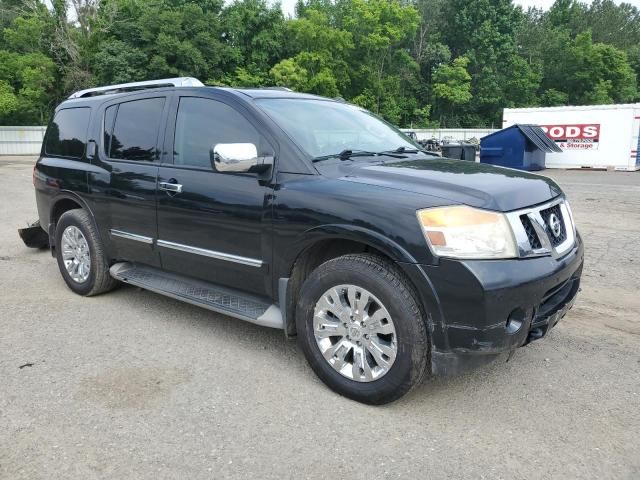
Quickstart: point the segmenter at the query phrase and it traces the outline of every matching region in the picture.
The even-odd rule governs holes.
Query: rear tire
[[[420,383],[427,369],[429,354],[429,338],[422,311],[413,289],[399,270],[390,262],[380,257],[367,254],[350,254],[327,261],[314,270],[302,286],[296,312],[296,324],[299,343],[312,369],[325,384],[341,395],[364,403],[378,405],[388,403],[400,398]]]
[[[55,235],[56,255],[59,268],[63,278],[70,289],[79,295],[91,296],[110,291],[118,285],[118,281],[112,278],[109,273],[109,263],[96,228],[88,212],[82,209],[74,209],[64,213],[57,222]]]

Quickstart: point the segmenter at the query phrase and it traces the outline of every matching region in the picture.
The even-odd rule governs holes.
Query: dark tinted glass
[[[119,105],[111,140],[110,158],[146,161],[156,160],[156,146],[165,98],[151,98],[123,103]]]
[[[109,107],[105,110],[104,121],[104,150],[108,157],[109,156],[112,134],[115,116],[117,109],[118,105],[114,105]]]
[[[258,149],[259,155],[269,154],[269,149],[264,140],[250,122],[232,107],[218,101],[200,98],[184,97],[180,99],[176,124],[174,152],[174,164],[179,165],[185,165],[211,168],[210,155],[213,148],[217,143],[253,143]]]
[[[90,115],[90,108],[71,108],[61,110],[55,115],[54,119],[47,132],[45,150],[48,155],[60,156],[74,158],[81,158],[84,152],[86,141],[88,124]]]

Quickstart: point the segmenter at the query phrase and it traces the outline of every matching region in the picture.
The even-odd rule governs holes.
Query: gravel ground
[[[307,366],[295,342],[286,341],[281,332],[251,325],[128,286],[90,300],[72,294],[61,280],[55,260],[46,252],[23,247],[15,229],[36,218],[31,176],[33,159],[0,158],[3,188],[0,194],[0,384],[0,479],[129,478],[133,479],[270,478],[609,478],[640,479],[640,261],[637,256],[640,233],[640,173],[545,171],[566,189],[587,248],[583,288],[575,307],[548,337],[516,352],[509,362],[498,361],[472,373],[451,379],[427,379],[424,384],[396,403],[382,407],[365,406],[337,396],[323,386]]]

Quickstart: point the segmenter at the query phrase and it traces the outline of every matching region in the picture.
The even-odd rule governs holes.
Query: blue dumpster
[[[480,162],[495,165],[525,170],[541,170],[545,168],[545,153],[563,152],[545,133],[538,125],[532,125],[516,124],[510,127],[500,130],[482,138],[480,142]]]

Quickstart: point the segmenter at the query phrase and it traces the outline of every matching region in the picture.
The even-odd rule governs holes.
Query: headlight
[[[447,257],[471,259],[488,259],[511,258],[517,257],[516,246],[512,231],[504,214],[462,206],[450,206],[418,210],[417,215],[428,243],[437,255]]]

